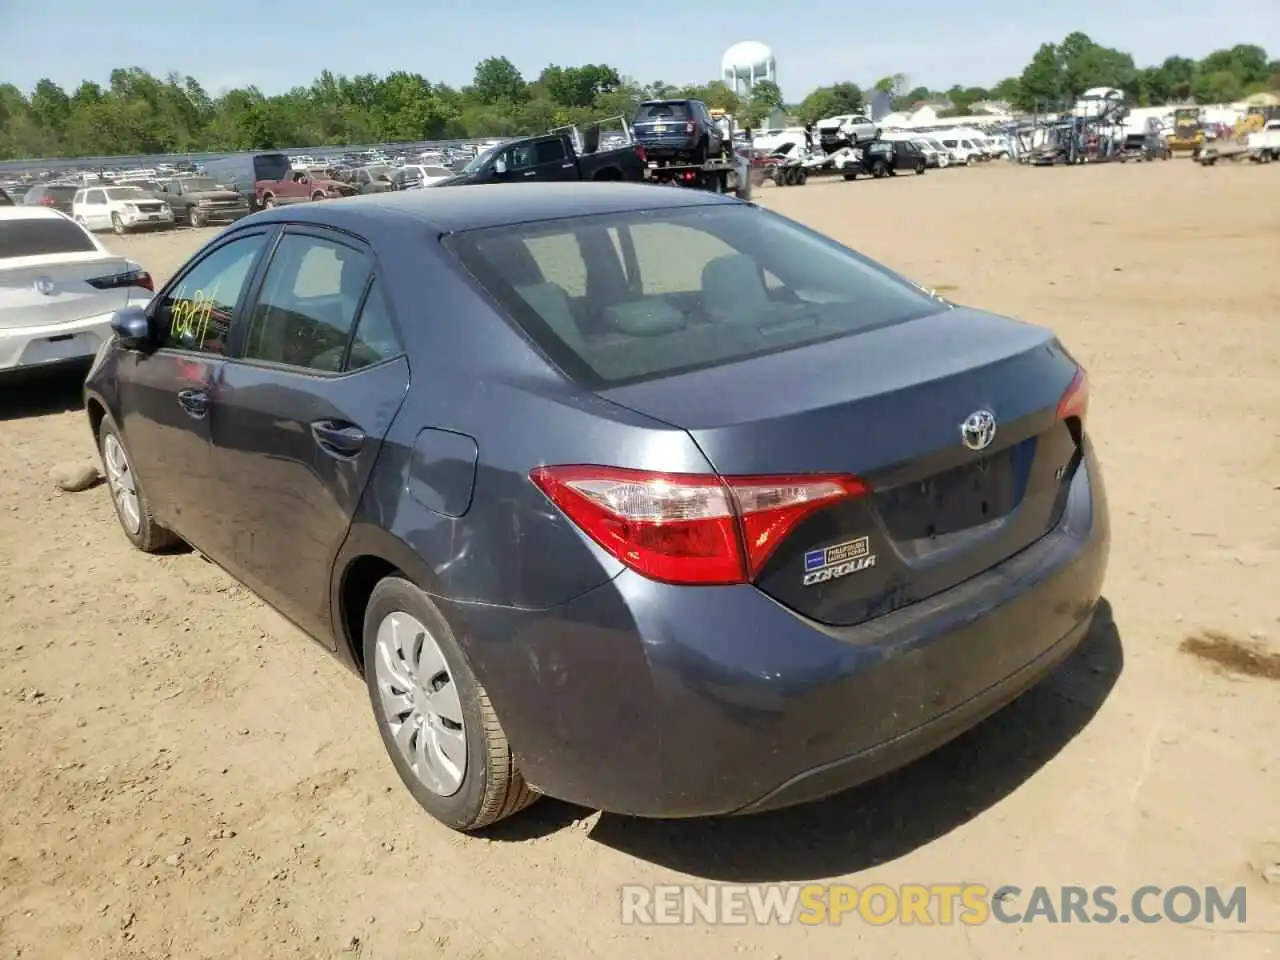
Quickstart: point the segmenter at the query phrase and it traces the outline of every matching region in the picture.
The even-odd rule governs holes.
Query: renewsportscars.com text
[[[776,885],[690,885],[624,886],[621,891],[621,921],[627,925],[738,924],[771,925],[837,925],[850,921],[879,926],[894,924],[936,925],[1027,924],[1157,924],[1245,924],[1247,915],[1246,888],[1144,885],[1123,893],[1113,886],[1033,886],[946,883],[856,886],[844,884]]]

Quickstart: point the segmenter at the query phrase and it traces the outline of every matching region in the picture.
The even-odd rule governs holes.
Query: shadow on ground
[[[87,361],[49,369],[23,370],[6,373],[0,389],[0,421],[21,419],[78,410],[83,407],[83,385],[91,363]]]
[[[823,801],[776,812],[738,818],[662,821],[603,815],[589,834],[592,839],[614,849],[697,877],[726,882],[800,881],[855,873],[901,857],[951,832],[1006,797],[1050,760],[1086,727],[1108,696],[1123,670],[1123,648],[1109,602],[1102,600],[1092,629],[1079,648],[1057,671],[994,716],[936,752],[891,775]],[[521,815],[496,827],[493,839],[519,839],[548,833],[589,815],[589,810],[545,799]]]

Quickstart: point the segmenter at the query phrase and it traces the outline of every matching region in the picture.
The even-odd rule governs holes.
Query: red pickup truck
[[[353,195],[356,191],[349,185],[302,170],[291,170],[280,180],[258,180],[255,185],[257,205],[266,208],[300,202],[313,201]]]

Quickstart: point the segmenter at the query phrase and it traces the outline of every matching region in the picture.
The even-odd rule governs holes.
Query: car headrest
[[[636,337],[648,337],[661,335],[682,329],[686,323],[685,314],[664,300],[652,298],[619,303],[608,306],[603,312],[604,321],[610,329]]]

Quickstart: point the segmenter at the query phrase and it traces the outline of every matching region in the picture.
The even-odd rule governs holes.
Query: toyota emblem
[[[963,442],[966,447],[974,451],[981,451],[987,449],[994,441],[997,430],[997,422],[995,416],[991,411],[983,409],[971,413],[960,426]]]
[[[50,296],[54,294],[56,290],[56,286],[54,281],[51,277],[45,276],[40,276],[34,282],[34,287],[41,295]]]

